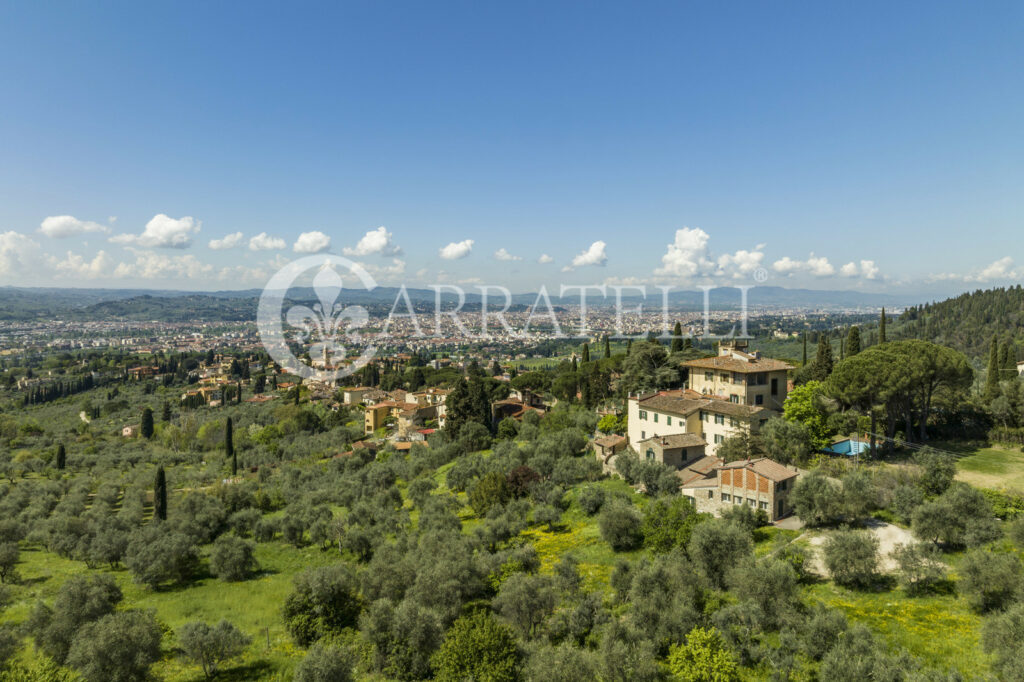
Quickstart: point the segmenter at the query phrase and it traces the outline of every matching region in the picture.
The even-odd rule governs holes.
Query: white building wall
[[[646,419],[641,419],[639,403],[636,399],[628,399],[628,439],[631,446],[636,450],[636,443],[647,438],[687,433],[686,426],[686,419],[677,416],[646,410],[647,415]],[[657,421],[654,420],[657,414]]]

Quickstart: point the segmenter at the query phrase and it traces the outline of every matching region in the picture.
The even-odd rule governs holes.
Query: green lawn
[[[958,479],[978,487],[998,489],[1009,489],[1024,490],[1024,454],[1018,449],[1012,449],[999,446],[976,449],[969,454],[958,459]]]
[[[826,581],[809,586],[806,590],[808,596],[843,611],[850,621],[864,624],[894,647],[904,647],[913,655],[921,658],[926,665],[948,670],[956,669],[967,679],[985,679],[989,672],[990,657],[984,654],[979,641],[981,617],[971,612],[964,598],[954,595],[908,597],[899,589],[882,592],[865,592],[849,590]]]
[[[254,579],[235,583],[224,583],[212,577],[204,577],[183,588],[153,591],[133,583],[127,570],[90,571],[83,562],[68,560],[41,549],[25,548],[18,569],[22,577],[21,584],[13,588],[13,602],[0,616],[0,622],[21,622],[27,617],[34,603],[41,598],[51,604],[61,584],[74,575],[102,572],[113,576],[126,596],[121,606],[154,610],[159,621],[168,631],[164,639],[165,659],[153,668],[157,675],[170,682],[197,682],[204,679],[200,669],[170,655],[175,646],[173,632],[189,621],[200,620],[213,623],[226,618],[253,638],[253,643],[242,658],[233,662],[218,679],[255,680],[285,679],[295,662],[305,653],[295,646],[285,630],[280,610],[285,598],[290,591],[293,576],[308,567],[328,564],[339,560],[338,552],[323,552],[317,547],[294,548],[281,542],[257,543],[256,554],[262,570]]]

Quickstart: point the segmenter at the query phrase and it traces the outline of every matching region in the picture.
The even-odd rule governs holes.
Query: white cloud
[[[842,266],[839,271],[840,275],[847,277],[855,277],[860,276],[865,279],[872,280],[876,278],[879,272],[879,268],[875,264],[874,260],[861,260],[859,265],[852,261]]]
[[[172,248],[181,249],[188,248],[192,242],[192,235],[198,233],[201,228],[201,222],[189,216],[178,219],[174,219],[164,214],[158,214],[148,222],[141,235],[122,234],[110,238],[111,242],[122,244],[133,244],[145,247]]]
[[[494,253],[495,258],[500,261],[519,261],[523,260],[521,256],[516,256],[508,252],[506,248],[503,247]]]
[[[262,232],[249,240],[249,249],[254,251],[263,250],[278,250],[286,248],[286,243],[283,239],[269,236],[266,232]]]
[[[439,250],[439,254],[442,259],[451,260],[461,259],[467,257],[471,252],[475,242],[471,238],[460,242],[452,242]]]
[[[551,264],[554,260],[549,254],[543,254],[538,258],[537,262],[541,264]]]
[[[806,261],[796,260],[786,256],[774,262],[772,267],[775,271],[783,274],[790,275],[800,272],[806,272],[817,277],[826,277],[835,274],[836,270],[826,257],[816,257],[812,251]]]
[[[293,251],[297,253],[310,254],[320,253],[330,248],[331,238],[325,234],[319,231],[313,231],[300,234],[293,247]]]
[[[732,253],[726,253],[714,258],[709,247],[710,235],[700,228],[685,227],[676,230],[673,242],[667,245],[666,253],[662,257],[662,266],[656,269],[654,274],[661,277],[683,278],[718,277],[730,276],[736,278],[748,276],[761,267],[765,257],[763,251],[765,244],[758,244],[752,249],[740,249]]]
[[[662,258],[662,267],[655,270],[655,274],[685,277],[693,277],[706,273],[713,267],[713,263],[708,256],[708,247],[709,235],[702,229],[685,227],[676,231],[673,243],[669,244],[666,252]]]
[[[69,215],[47,217],[42,222],[38,231],[49,237],[56,238],[64,238],[85,233],[109,233],[111,228],[92,221],[83,221]]]
[[[862,276],[866,279],[875,279],[880,271],[873,260],[861,260],[860,263]]]
[[[591,266],[605,266],[607,262],[606,247],[606,243],[599,240],[594,242],[585,250],[574,257],[570,266],[566,266],[562,271],[569,271],[576,267]]]
[[[120,263],[114,270],[114,276],[120,278],[145,279],[173,279],[177,278],[198,279],[210,277],[214,272],[213,266],[201,262],[193,255],[170,256],[149,251],[134,251],[136,258],[135,263]]]
[[[31,271],[38,255],[39,244],[27,236],[14,231],[0,232],[0,274],[12,274]]]
[[[223,267],[216,276],[219,281],[230,282],[263,282],[267,280],[268,276],[267,272],[261,268],[255,267],[249,267],[242,265],[234,265],[236,266]]]
[[[215,250],[222,250],[234,248],[241,244],[243,240],[243,232],[236,232],[219,239],[214,239],[209,242],[209,248]]]
[[[759,245],[753,250],[739,250],[732,254],[724,254],[717,259],[718,275],[730,273],[736,278],[751,274],[762,265],[764,254],[761,250],[764,245]]]
[[[402,249],[397,245],[393,243],[393,234],[387,230],[383,225],[376,229],[368,231],[359,241],[354,248],[346,247],[342,250],[344,255],[359,257],[376,254],[387,256],[396,256],[402,254]]]
[[[964,280],[968,282],[986,282],[991,280],[1012,279],[1018,278],[1021,275],[1013,270],[1013,259],[1007,256],[997,260],[976,273],[965,276]]]
[[[93,259],[88,261],[82,256],[68,251],[65,260],[59,260],[54,257],[50,257],[50,263],[58,275],[78,278],[95,279],[108,276],[113,265],[112,259],[102,250],[97,253]]]

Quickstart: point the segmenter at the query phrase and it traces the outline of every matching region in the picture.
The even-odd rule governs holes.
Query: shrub
[[[273,540],[278,532],[278,524],[276,519],[265,518],[261,518],[257,523],[254,529],[254,536],[258,542],[268,542]]]
[[[296,667],[294,682],[350,682],[353,678],[352,670],[355,663],[355,658],[349,649],[340,645],[322,640],[313,644],[305,657]]]
[[[469,503],[478,517],[484,517],[493,506],[501,506],[507,503],[512,497],[512,491],[505,477],[497,472],[491,472],[486,474],[469,488]]]
[[[599,527],[602,538],[616,551],[627,551],[639,548],[643,541],[642,526],[642,517],[638,511],[624,503],[605,504],[599,518]]]
[[[76,576],[66,581],[59,590],[52,610],[38,602],[26,624],[26,629],[35,639],[40,649],[60,664],[65,663],[74,636],[81,627],[113,612],[116,606],[123,598],[122,592],[111,577],[104,575]]]
[[[185,624],[178,633],[178,642],[185,656],[201,667],[206,678],[210,679],[216,675],[221,663],[241,655],[252,641],[228,621],[223,620],[214,627],[199,621]]]
[[[693,530],[687,548],[687,553],[697,569],[713,586],[723,589],[726,571],[752,552],[752,543],[749,533],[736,525],[722,519],[713,519],[697,525]]]
[[[509,627],[500,623],[485,611],[477,611],[455,621],[446,634],[439,650],[432,660],[435,671],[435,680],[442,682],[462,682],[466,680],[486,680],[490,682],[513,682],[519,678],[520,655],[514,634]]]
[[[169,530],[166,523],[159,522],[147,526],[132,534],[126,553],[126,564],[137,582],[155,588],[166,583],[182,583],[193,576],[199,565],[198,550],[188,536],[182,533]]]
[[[836,531],[826,541],[823,548],[825,566],[836,583],[850,587],[866,587],[875,580],[878,566],[878,540],[866,531]]]
[[[88,682],[129,682],[146,679],[151,665],[160,658],[161,629],[151,614],[139,611],[123,611],[109,614],[94,622],[84,625],[75,636],[68,657],[68,665],[78,670]]]
[[[334,565],[326,567],[307,570],[295,578],[293,592],[286,598],[283,610],[286,626],[294,639],[302,646],[306,646],[326,635],[338,632],[343,628],[355,625],[362,607],[358,592],[358,584],[350,569],[343,565]]]
[[[601,508],[605,501],[605,493],[603,488],[595,485],[588,485],[581,488],[577,495],[577,500],[582,510],[589,516],[596,514]]]
[[[924,543],[898,545],[893,552],[893,557],[897,564],[900,574],[900,583],[908,594],[915,595],[925,593],[945,578],[946,569],[939,552],[933,545]]]
[[[15,542],[5,542],[0,545],[0,584],[6,583],[17,582],[18,576],[16,565],[19,560],[20,552],[19,545]]]
[[[809,526],[818,526],[833,522],[837,519],[840,513],[841,492],[837,485],[820,472],[815,470],[797,480],[791,498],[795,512],[803,522]]]
[[[262,519],[262,515],[259,510],[252,508],[247,508],[233,513],[229,518],[228,525],[237,536],[244,538],[248,538],[252,536],[257,526]]]
[[[681,496],[667,498],[660,498],[648,504],[644,511],[642,529],[644,545],[656,553],[666,553],[678,548],[686,548],[694,527],[702,521],[707,519],[709,515],[697,513],[689,499]]]
[[[548,531],[552,531],[554,527],[561,519],[561,510],[555,506],[546,504],[540,505],[534,508],[533,515],[534,522],[538,524],[545,524]]]
[[[1012,600],[1022,586],[1021,564],[1019,559],[1013,554],[973,550],[965,555],[959,567],[961,578],[961,588],[973,608],[981,613],[1001,608]]]
[[[688,633],[685,643],[674,645],[670,650],[668,658],[668,667],[676,679],[685,682],[731,682],[739,680],[739,666],[735,656],[726,644],[720,632],[713,627],[706,629],[697,627]]]
[[[982,629],[982,644],[986,652],[995,655],[994,668],[1000,679],[1009,680],[1017,680],[1024,679],[1024,604],[1017,603],[1008,608],[1005,612],[985,619]]]
[[[216,540],[210,554],[210,568],[214,575],[224,581],[237,581],[244,580],[258,568],[255,556],[255,545],[250,541],[227,535],[223,535]]]

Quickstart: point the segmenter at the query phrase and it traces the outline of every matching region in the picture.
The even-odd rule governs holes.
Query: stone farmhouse
[[[800,472],[767,458],[734,461],[727,464],[706,461],[718,458],[703,458],[681,471],[683,479],[681,493],[693,501],[697,510],[718,515],[723,509],[737,505],[747,505],[756,510],[764,511],[772,522],[790,513],[792,509],[789,498]]]

